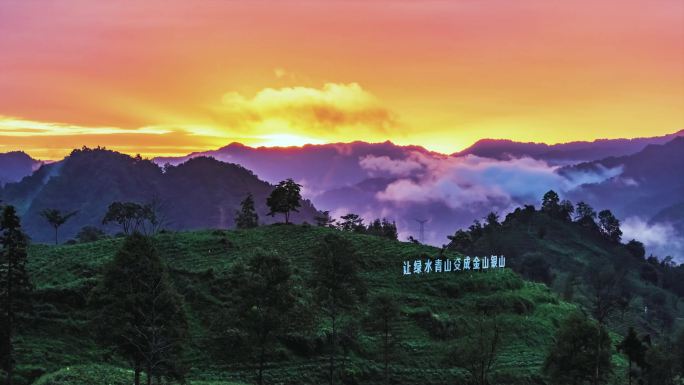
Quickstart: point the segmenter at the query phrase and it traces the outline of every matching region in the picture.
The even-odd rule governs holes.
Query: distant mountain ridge
[[[634,215],[650,219],[668,220],[668,222],[681,223],[684,218],[677,215],[684,212],[680,209],[684,203],[684,137],[677,137],[667,143],[660,145],[649,145],[641,151],[632,155],[617,157],[610,157],[596,161],[582,163],[562,169],[561,173],[576,171],[591,171],[603,168],[622,167],[622,172],[618,176],[596,184],[584,185],[576,194],[584,199],[589,200],[600,206],[610,207],[620,216]]]
[[[43,163],[34,159],[27,154],[21,151],[15,151],[17,152],[0,153],[0,187],[7,183],[20,181],[24,177],[29,175]]]
[[[684,129],[675,133],[656,137],[625,139],[601,139],[593,141],[578,141],[551,145],[543,143],[526,142],[518,142],[510,140],[488,139],[482,139],[466,149],[452,155],[457,156],[473,155],[497,159],[504,159],[512,157],[521,157],[525,156],[548,161],[554,163],[573,163],[597,160],[609,157],[630,155],[639,152],[649,145],[654,144],[664,144],[678,137],[684,136]]]
[[[259,179],[250,171],[238,165],[226,163],[207,157],[199,157],[180,165],[163,169],[150,161],[102,149],[85,149],[76,151],[62,161],[45,165],[20,182],[8,184],[0,190],[0,198],[3,202],[15,205],[19,210],[25,230],[34,240],[47,241],[53,239],[51,228],[40,215],[41,210],[55,208],[66,212],[78,211],[77,215],[70,220],[60,229],[61,239],[65,240],[74,236],[83,227],[88,225],[102,227],[101,222],[109,205],[115,201],[129,201],[145,203],[153,199],[159,199],[169,229],[179,230],[234,227],[233,217],[241,202],[250,192],[254,197],[261,223],[272,223],[281,219],[267,216],[266,199],[274,187]],[[316,211],[311,202],[303,201],[301,211],[291,217],[294,222],[312,221]],[[104,229],[114,232],[119,230],[111,226]]]

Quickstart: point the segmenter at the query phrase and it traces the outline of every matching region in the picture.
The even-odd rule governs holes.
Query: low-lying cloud
[[[455,209],[474,204],[492,202],[510,205],[536,201],[549,189],[553,189],[560,193],[571,191],[584,183],[596,183],[621,174],[621,168],[586,171],[562,175],[557,172],[558,168],[543,161],[526,157],[498,160],[470,155],[462,157],[449,157],[433,156],[415,152],[404,159],[396,159],[368,156],[360,159],[360,165],[371,175],[385,175],[399,178],[377,194],[378,200],[400,203],[419,203],[440,202]]]
[[[671,256],[676,260],[680,262],[684,262],[684,237],[671,224],[662,222],[654,223],[650,223],[638,217],[629,217],[622,222],[621,227],[623,234],[623,240],[628,241],[632,239],[636,239],[644,244],[648,254],[653,254],[660,258]]]

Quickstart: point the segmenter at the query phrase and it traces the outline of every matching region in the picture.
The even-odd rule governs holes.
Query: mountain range
[[[133,157],[104,149],[75,150],[63,160],[45,165],[20,182],[8,184],[0,190],[0,200],[16,206],[22,216],[23,227],[35,241],[45,242],[53,239],[52,230],[40,213],[46,209],[58,209],[64,212],[77,212],[60,230],[62,240],[74,237],[81,228],[88,226],[102,227],[102,221],[109,205],[117,201],[128,201],[146,203],[156,200],[160,204],[166,229],[174,230],[183,229],[228,228],[234,226],[234,215],[240,203],[250,192],[253,196],[260,222],[267,224],[281,219],[267,216],[266,198],[273,189],[272,185],[259,179],[250,171],[238,165],[226,163],[207,157],[198,157],[177,166],[170,166],[163,169],[151,161]],[[316,211],[309,201],[303,201],[299,212],[292,216],[292,222],[312,221]],[[103,227],[112,233],[119,230],[114,227]]]
[[[357,142],[291,147],[254,148],[234,143],[219,149],[175,158],[160,158],[144,161],[108,152],[106,157],[89,155],[88,166],[74,167],[66,184],[88,186],[108,186],[94,191],[115,191],[109,194],[77,192],[68,198],[57,197],[66,190],[46,188],[52,174],[65,175],[62,168],[73,163],[74,154],[62,161],[46,165],[20,183],[9,183],[0,193],[0,198],[18,204],[28,216],[27,226],[39,234],[44,222],[37,212],[46,207],[102,213],[107,204],[116,199],[145,200],[155,193],[172,202],[174,229],[232,226],[232,212],[244,195],[251,190],[258,198],[260,216],[268,222],[262,202],[272,184],[289,177],[303,184],[303,195],[311,201],[299,219],[311,221],[316,209],[330,211],[335,218],[353,211],[367,220],[384,217],[397,222],[401,238],[419,237],[419,220],[427,220],[423,241],[435,245],[446,243],[446,236],[493,211],[502,216],[520,204],[538,204],[541,196],[551,188],[575,202],[586,201],[598,209],[611,209],[624,221],[625,237],[643,238],[650,251],[662,255],[678,255],[684,253],[682,238],[684,218],[684,130],[673,134],[654,138],[603,140],[552,145],[483,139],[466,150],[450,155],[435,153],[418,146],[399,146],[390,142],[378,143]],[[65,227],[65,236],[71,236],[82,225],[97,222],[92,219],[75,221]],[[127,166],[114,169],[104,158],[125,157]]]

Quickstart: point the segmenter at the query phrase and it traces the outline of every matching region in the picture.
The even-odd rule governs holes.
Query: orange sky
[[[684,3],[680,0],[534,1],[530,0],[374,1],[192,1],[166,0],[95,2],[88,0],[43,1],[5,0],[0,3],[0,151],[23,150],[39,158],[59,158],[75,147],[100,145],[126,152],[147,155],[173,155],[214,148],[236,140],[252,146],[362,140],[416,144],[450,154],[484,137],[555,143],[573,140],[662,135],[684,128]]]

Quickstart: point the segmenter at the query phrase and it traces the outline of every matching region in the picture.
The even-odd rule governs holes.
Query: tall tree
[[[605,332],[605,324],[608,317],[616,310],[620,303],[621,285],[623,281],[624,272],[617,272],[610,266],[597,269],[589,267],[585,275],[588,281],[587,287],[589,291],[587,296],[591,302],[592,308],[591,307],[592,314],[597,321],[596,330],[598,337],[596,341],[594,367],[594,375],[593,384],[598,385],[611,369],[610,364],[606,367],[603,362],[602,357],[605,353],[602,343]]]
[[[598,354],[602,368],[610,368],[611,362],[611,341],[607,333],[600,324],[596,325],[585,316],[578,313],[573,313],[563,321],[558,330],[553,344],[547,356],[544,366],[544,371],[550,378],[550,383],[560,385],[577,385],[587,383],[601,384],[607,381],[609,371],[603,371],[597,381],[595,377],[595,358]]]
[[[363,219],[357,214],[349,213],[340,217],[341,220],[338,225],[338,228],[343,231],[347,231],[352,232],[361,233],[365,232],[365,227],[363,223]]]
[[[604,210],[598,213],[599,223],[600,229],[602,234],[609,240],[616,243],[619,242],[622,236],[622,232],[620,228],[620,221],[614,216],[610,210]]]
[[[331,321],[331,346],[329,370],[329,384],[334,385],[335,362],[337,351],[337,327],[340,316],[354,307],[357,302],[365,296],[365,286],[358,274],[357,257],[350,242],[336,234],[328,234],[318,246],[315,251],[312,281],[316,301],[322,310]]]
[[[145,219],[146,212],[143,206],[134,202],[113,202],[109,207],[102,221],[102,224],[106,225],[110,223],[114,223],[118,224],[125,235],[129,235],[141,230],[141,226]]]
[[[314,218],[315,221],[317,226],[322,227],[326,227],[333,228],[335,227],[335,223],[336,221],[331,216],[329,211],[320,211]]]
[[[549,191],[543,195],[541,210],[552,216],[556,216],[559,211],[560,205],[559,206],[560,199],[557,193],[553,190],[549,190]]]
[[[241,206],[240,210],[235,213],[236,217],[235,221],[237,228],[242,229],[253,228],[258,226],[258,215],[255,209],[254,200],[251,193],[241,202],[240,206]]]
[[[71,218],[77,214],[77,211],[72,212],[68,213],[63,213],[59,210],[55,209],[46,209],[42,211],[41,210],[40,215],[46,219],[50,225],[54,228],[55,236],[55,244],[58,245],[58,229],[64,224]]]
[[[232,309],[233,315],[241,329],[248,333],[250,339],[250,346],[256,354],[258,362],[258,384],[262,385],[266,359],[270,349],[275,344],[276,338],[286,327],[288,318],[295,301],[290,267],[287,260],[276,254],[267,253],[258,249],[247,262],[246,267],[236,267],[232,275],[242,275],[238,281],[243,283],[236,287],[233,297],[236,302]]]
[[[2,247],[0,251],[0,304],[2,312],[0,316],[2,342],[0,346],[0,358],[2,358],[2,366],[6,373],[5,384],[12,385],[15,364],[13,338],[17,328],[16,322],[17,314],[28,309],[30,305],[30,294],[32,287],[26,267],[28,239],[21,229],[20,220],[13,206],[0,207],[2,214],[0,221],[0,243]]]
[[[290,212],[298,212],[298,208],[301,207],[301,185],[293,181],[293,179],[286,179],[288,180],[281,181],[274,189],[271,194],[267,199],[267,204],[269,207],[270,211],[267,215],[274,216],[279,213],[283,214],[285,218],[285,223],[289,224]]]
[[[383,236],[386,238],[393,240],[397,240],[398,238],[398,233],[396,223],[393,221],[390,222],[388,219],[383,218],[382,221],[382,228]]]
[[[571,201],[566,199],[567,200],[562,200],[559,205],[559,218],[565,221],[569,222],[572,220],[572,216],[575,211],[575,209]]]
[[[380,294],[371,301],[370,315],[375,326],[379,328],[383,335],[383,353],[384,367],[385,383],[389,385],[390,381],[389,364],[391,347],[394,341],[391,340],[394,338],[393,332],[395,322],[399,316],[399,307],[394,297],[388,294]]]
[[[147,373],[147,383],[150,384],[153,377],[169,376],[178,365],[188,327],[181,298],[174,290],[167,272],[151,239],[136,232],[128,237],[104,273],[101,284],[93,291],[92,302],[99,310],[94,322],[99,332],[100,339],[103,344],[114,347],[124,358],[128,359],[134,370],[134,383],[140,385],[140,375],[143,370]]]
[[[494,365],[501,348],[502,336],[502,330],[499,317],[482,312],[479,319],[475,322],[464,341],[461,341],[451,353],[450,359],[455,359],[457,363],[468,371],[471,377],[471,382],[476,385],[489,385],[489,375]]]
[[[627,373],[629,385],[632,385],[632,378],[636,376],[633,370],[633,364],[635,364],[641,368],[643,368],[645,364],[645,358],[647,350],[647,347],[638,336],[633,327],[630,327],[627,334],[624,338],[617,346],[618,350],[626,355],[628,360],[628,373]]]

